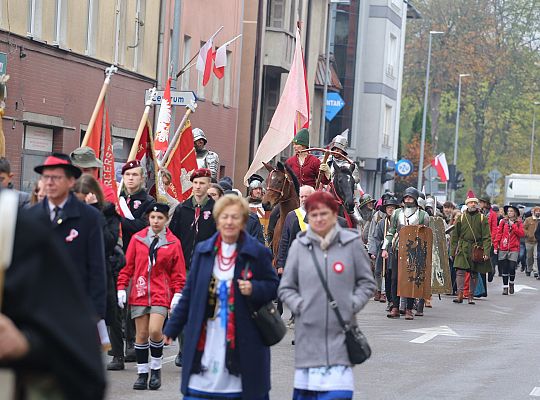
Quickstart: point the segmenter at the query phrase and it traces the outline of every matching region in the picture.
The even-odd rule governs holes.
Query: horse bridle
[[[285,188],[288,182],[290,182],[289,178],[286,173],[283,173],[285,178],[282,186],[280,190],[275,189],[270,187],[270,185],[272,178],[272,174],[278,170],[273,169],[275,170],[270,171],[270,172],[267,179],[267,185],[266,190],[268,191],[272,191],[280,194],[279,200],[280,199],[284,196],[284,194]]]

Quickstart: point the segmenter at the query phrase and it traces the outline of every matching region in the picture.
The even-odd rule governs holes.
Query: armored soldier
[[[218,154],[212,151],[205,149],[205,147],[208,141],[203,130],[196,128],[193,131],[194,145],[196,152],[196,156],[197,160],[198,168],[206,168],[210,170],[212,178],[217,179],[218,176],[220,163]]]
[[[331,155],[328,159],[327,163],[321,163],[320,170],[324,173],[326,178],[330,181],[334,173],[334,167],[346,167],[352,169],[352,174],[356,184],[360,181],[360,176],[358,168],[355,168],[354,164],[352,165],[344,158],[337,156]],[[340,153],[347,157],[348,140],[347,137],[340,135],[335,136],[333,140],[329,146],[332,151]]]

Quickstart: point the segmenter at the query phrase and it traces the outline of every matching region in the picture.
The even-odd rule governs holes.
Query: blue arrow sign
[[[344,107],[345,103],[339,94],[339,93],[333,92],[327,93],[326,106],[326,119],[331,122],[339,112]]]

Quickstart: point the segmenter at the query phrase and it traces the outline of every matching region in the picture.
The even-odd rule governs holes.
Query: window
[[[219,90],[220,88],[220,80],[214,75],[216,74],[212,74],[213,77],[212,82],[212,102],[215,104],[219,104],[220,102]]]
[[[295,30],[295,22],[297,19],[297,14],[299,14],[298,10],[296,8],[296,0],[291,0],[290,11],[289,31],[294,34]]]
[[[98,16],[99,4],[99,0],[88,0],[87,7],[88,11],[87,24],[87,29],[86,46],[85,55],[94,55],[96,50],[97,32],[97,28],[96,24]]]
[[[53,147],[54,135],[54,129],[40,126],[30,125],[25,125],[24,130],[24,135],[22,161],[21,186],[21,191],[31,192],[34,184],[39,178],[38,174],[33,171],[34,167],[43,163],[48,155],[52,153],[54,146]]]
[[[391,146],[391,142],[392,118],[392,106],[386,105],[385,108],[384,118],[383,137],[382,145],[385,147],[389,147]]]
[[[225,68],[224,77],[224,86],[223,101],[223,105],[228,107],[232,106],[231,96],[232,76],[232,52],[227,49],[227,64]]]
[[[127,48],[134,48],[133,70],[138,72],[141,59],[143,54],[144,44],[144,27],[146,4],[146,0],[137,0],[136,7],[135,21],[135,25],[134,44]]]
[[[28,9],[27,32],[27,36],[34,38],[40,38],[42,35],[42,0],[28,0]]]
[[[285,10],[285,4],[286,0],[272,0],[268,2],[268,11],[267,26],[277,28],[284,28]]]
[[[63,47],[65,47],[66,39],[67,10],[68,5],[66,0],[56,0],[55,26],[54,39],[53,44]]]
[[[126,20],[127,4],[126,0],[116,0],[116,5],[115,10],[116,14],[115,23],[115,35],[114,58],[114,65],[124,65],[125,52],[126,46],[126,30],[122,28],[126,27]]]
[[[398,57],[398,50],[397,37],[391,33],[390,35],[387,58],[388,59],[386,73],[388,77],[395,78],[397,75],[397,71],[398,65],[397,61]]]
[[[191,37],[186,35],[184,37],[183,61],[181,68],[186,67],[191,59]],[[189,90],[190,84],[190,72],[191,68],[184,72],[181,76],[181,90]]]

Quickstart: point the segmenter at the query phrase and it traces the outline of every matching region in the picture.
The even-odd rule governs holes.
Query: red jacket
[[[493,244],[495,250],[508,251],[515,252],[520,250],[520,238],[524,236],[523,222],[520,219],[516,220],[512,226],[509,225],[508,220],[502,219],[499,224],[497,233],[496,238]]]
[[[304,161],[303,165],[301,167],[297,155],[294,155],[288,159],[287,159],[286,163],[293,171],[297,177],[300,183],[300,186],[307,185],[311,186],[315,189],[316,182],[319,172],[319,168],[321,163],[318,158],[310,154],[308,154]]]
[[[498,219],[497,214],[494,210],[490,208],[488,215],[488,224],[490,229],[492,242],[495,242],[498,230]]]
[[[174,293],[180,293],[185,284],[185,263],[180,240],[167,229],[166,234],[167,243],[159,247],[157,251],[157,257],[155,265],[149,269],[149,247],[145,241],[150,226],[134,234],[129,244],[126,255],[126,265],[119,273],[117,285],[117,290],[125,290],[132,279],[131,291],[129,295],[129,304],[139,306],[160,306],[169,307]]]

